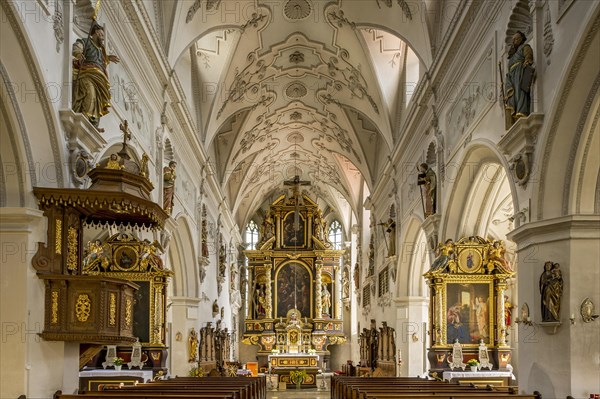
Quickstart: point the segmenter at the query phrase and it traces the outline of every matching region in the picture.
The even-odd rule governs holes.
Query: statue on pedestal
[[[117,63],[121,61],[117,55],[107,55],[104,45],[105,33],[104,28],[94,21],[91,29],[89,38],[83,39],[77,39],[72,48],[73,64],[73,101],[72,108],[74,112],[84,114],[97,129],[101,117],[109,113],[108,109],[111,105],[110,83],[108,78],[107,67],[110,62]],[[104,128],[97,131],[103,132]]]

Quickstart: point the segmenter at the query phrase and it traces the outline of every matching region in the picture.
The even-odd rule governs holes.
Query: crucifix
[[[131,158],[128,152],[128,146],[127,141],[132,139],[131,138],[131,132],[129,131],[128,122],[129,121],[125,120],[119,125],[119,127],[123,134],[123,144],[122,148],[119,152],[118,154],[123,158],[128,160],[131,159]]]
[[[299,208],[300,202],[300,186],[302,185],[306,186],[312,184],[308,181],[301,181],[299,176],[296,174],[292,180],[283,181],[285,186],[292,186],[292,194],[295,200],[294,228],[295,231],[298,231],[300,229],[299,224],[300,224],[299,220],[300,216]]]

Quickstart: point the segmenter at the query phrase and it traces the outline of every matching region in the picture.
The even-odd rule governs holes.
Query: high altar
[[[298,178],[293,181],[294,189],[289,197],[282,195],[272,203],[264,218],[260,233],[260,239],[255,250],[247,250],[250,286],[243,343],[258,346],[259,367],[279,373],[282,381],[289,382],[289,370],[305,369],[309,376],[304,384],[314,385],[315,381],[311,380],[318,369],[327,369],[329,360],[328,345],[341,344],[346,341],[342,324],[341,280],[340,259],[345,251],[333,249],[327,238],[324,218],[322,212],[311,198],[298,192],[300,182]]]
[[[506,370],[511,358],[511,350],[506,341],[505,294],[508,279],[515,275],[504,255],[504,244],[500,241],[492,241],[479,237],[472,236],[455,242],[450,239],[438,247],[439,255],[434,261],[430,270],[424,275],[430,288],[430,304],[429,319],[431,343],[428,354],[431,373],[435,372],[439,375],[450,370],[452,347],[455,341],[462,345],[463,362],[478,358],[478,347],[482,342],[489,349],[490,357],[494,370]]]

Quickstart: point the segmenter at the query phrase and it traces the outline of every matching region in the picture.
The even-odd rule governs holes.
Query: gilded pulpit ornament
[[[556,322],[560,321],[560,308],[563,289],[563,281],[562,274],[559,268],[559,264],[547,260],[544,265],[544,271],[540,277],[539,283],[539,287],[541,295],[541,306],[542,322]]]
[[[89,296],[86,294],[80,294],[77,299],[75,306],[75,312],[77,320],[81,322],[86,322],[90,316],[91,310],[91,302]]]

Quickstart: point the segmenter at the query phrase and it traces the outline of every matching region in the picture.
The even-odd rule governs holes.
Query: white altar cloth
[[[112,369],[93,369],[91,370],[83,370],[79,372],[79,378],[86,377],[134,377],[143,378],[144,382],[153,379],[153,374],[152,370],[127,369],[123,369],[119,371]]]
[[[509,377],[513,380],[517,380],[515,376],[512,372],[508,371],[482,371],[484,370],[475,372],[469,371],[447,371],[443,372],[443,379],[449,381],[455,378],[471,378],[475,377],[484,378],[496,378],[500,377],[504,378]]]

